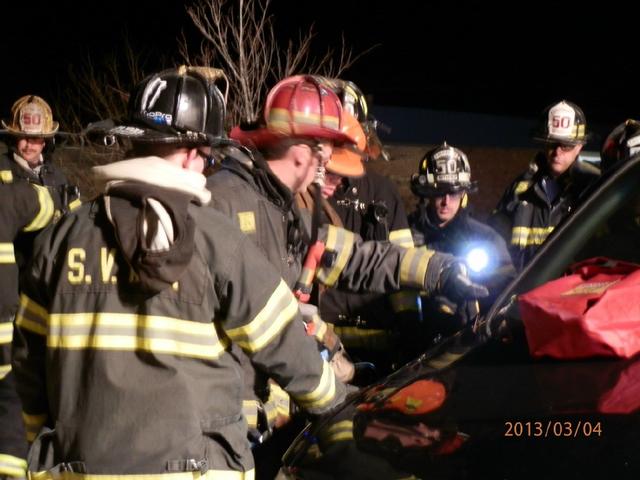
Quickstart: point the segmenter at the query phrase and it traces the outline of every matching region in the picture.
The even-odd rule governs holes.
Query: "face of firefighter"
[[[45,139],[40,137],[27,137],[23,138],[19,138],[17,142],[17,153],[33,168],[39,165],[41,155],[45,145]]]
[[[566,145],[557,143],[559,144],[549,144],[547,147],[547,163],[551,173],[554,177],[558,177],[568,170],[568,169],[577,158],[582,148],[582,144],[574,145]]]
[[[443,227],[451,221],[455,217],[459,210],[461,205],[461,202],[464,192],[457,192],[455,193],[449,193],[443,196],[438,196],[434,197],[430,200],[430,204],[436,217],[440,222],[438,226]]]
[[[327,171],[325,174],[324,184],[321,190],[322,195],[325,199],[329,198],[333,196],[338,186],[342,183],[343,177],[341,176]]]

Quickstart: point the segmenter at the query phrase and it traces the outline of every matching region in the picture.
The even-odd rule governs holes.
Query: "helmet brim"
[[[355,145],[355,141],[351,137],[344,133],[331,129],[320,127],[305,128],[304,131],[299,131],[293,133],[274,130],[266,127],[261,127],[250,130],[244,130],[239,126],[231,128],[230,137],[243,145],[259,149],[272,146],[283,140],[291,138],[306,138],[310,139],[330,141],[337,145]]]
[[[52,122],[53,129],[49,132],[37,133],[29,133],[15,128],[4,120],[1,120],[1,123],[5,130],[1,132],[17,137],[34,138],[51,138],[55,136],[59,129],[59,122]]]
[[[579,145],[583,145],[587,143],[589,139],[589,134],[585,135],[582,139],[568,139],[565,137],[561,137],[550,135],[534,134],[532,138],[536,142],[544,144],[564,144],[576,146]]]
[[[478,189],[477,181],[473,181],[466,185],[445,185],[439,186],[421,185],[416,182],[411,182],[411,190],[414,195],[427,198],[434,197],[440,197],[448,194],[452,194],[464,192],[469,194],[476,193]]]
[[[152,144],[177,145],[197,145],[217,147],[220,146],[237,146],[238,143],[228,138],[220,137],[216,137],[199,132],[189,132],[181,133],[161,132],[139,124],[126,124],[119,125],[106,131],[106,135],[112,135],[117,137],[126,138],[134,142]]]

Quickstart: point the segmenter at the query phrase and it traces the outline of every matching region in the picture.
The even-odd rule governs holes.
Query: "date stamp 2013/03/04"
[[[505,429],[503,433],[504,437],[524,438],[578,438],[601,437],[603,433],[601,421],[579,420],[566,421],[552,420],[545,421],[505,421],[504,424]]]

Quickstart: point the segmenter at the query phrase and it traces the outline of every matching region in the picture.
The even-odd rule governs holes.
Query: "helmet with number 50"
[[[8,121],[2,120],[2,126],[6,129],[9,134],[19,137],[29,137],[46,138],[53,137],[58,130],[59,124],[53,120],[52,112],[50,107],[46,101],[40,97],[35,95],[26,95],[17,100],[13,105],[11,109],[11,119]]]
[[[420,160],[418,172],[411,177],[411,189],[414,194],[420,197],[428,197],[441,196],[462,191],[471,193],[477,191],[477,182],[471,180],[471,174],[469,162],[466,154],[457,148],[449,145],[445,142],[441,145],[427,152],[424,157]]]
[[[539,120],[538,125],[533,134],[534,140],[545,143],[557,143],[567,145],[577,145],[587,143],[589,136],[589,132],[587,131],[586,118],[581,108],[574,103],[563,100],[545,108]]]

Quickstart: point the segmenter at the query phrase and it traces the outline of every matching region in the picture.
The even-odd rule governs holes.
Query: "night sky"
[[[320,2],[274,0],[271,8],[282,36],[291,35],[315,22],[318,50],[338,41],[341,31],[357,52],[379,44],[342,76],[354,81],[379,104],[535,117],[549,103],[564,98],[579,103],[590,121],[615,124],[629,117],[640,118],[640,94],[637,23],[628,7],[608,2],[589,8],[585,2],[572,2],[561,7],[545,1],[532,3],[514,2],[512,7],[494,7],[487,2],[372,0],[365,1],[327,0]],[[121,50],[123,36],[127,34],[134,48],[145,53],[147,71],[155,69],[161,55],[176,56],[176,37],[183,29],[190,39],[198,38],[183,7],[187,2],[172,0],[112,0],[107,2],[52,1],[48,2],[2,2],[3,24],[0,50],[4,64],[0,109],[5,119],[14,100],[25,93],[36,93],[51,99],[65,86],[69,69],[77,68],[88,55],[97,63],[110,52]]]

